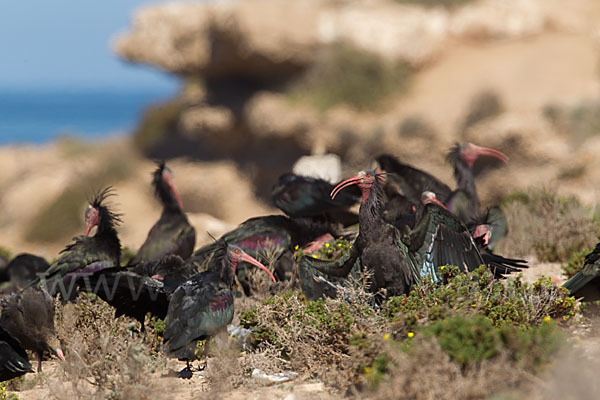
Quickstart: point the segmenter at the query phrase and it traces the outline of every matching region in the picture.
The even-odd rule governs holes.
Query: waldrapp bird
[[[336,222],[348,226],[358,222],[358,215],[347,210],[360,200],[360,192],[351,188],[342,192],[336,199],[331,199],[330,194],[335,185],[319,178],[298,175],[291,173],[282,174],[274,186],[271,194],[274,205],[291,218],[315,218],[320,217],[330,222]]]
[[[487,214],[480,218],[485,222],[471,228],[467,227],[468,231],[471,235],[484,262],[488,269],[493,273],[495,278],[502,279],[506,275],[528,267],[527,260],[507,258],[493,253],[493,246],[489,246],[499,239],[493,230],[497,229],[505,234],[506,222],[504,213],[500,211],[500,215],[491,214],[494,209],[489,209]],[[422,196],[422,204],[432,203],[436,204],[442,208],[448,210],[446,206],[437,199],[436,195],[432,192],[424,192]]]
[[[194,356],[195,342],[213,336],[224,329],[232,321],[234,313],[234,298],[231,290],[238,264],[244,262],[254,265],[267,273],[274,283],[276,278],[264,265],[243,251],[240,247],[230,244],[225,246],[221,246],[216,256],[220,263],[211,263],[211,268],[192,277],[177,288],[171,297],[165,322],[164,341],[164,348],[167,355],[186,361],[186,367],[178,375],[183,378],[191,378],[192,374],[190,363]]]
[[[34,372],[28,358],[28,356],[20,341],[0,326],[0,382],[9,380],[23,375],[30,372]]]
[[[216,241],[197,250],[189,260],[197,267],[199,271],[206,269],[209,264],[213,263],[215,252],[227,244],[232,244],[238,246],[247,253],[261,262],[274,265],[274,276],[281,281],[291,279],[294,263],[293,254],[296,246],[302,247],[316,238],[332,231],[328,223],[303,219],[294,219],[280,215],[272,215],[248,219],[233,230],[226,233]],[[246,266],[243,262],[237,269],[238,278],[246,294],[250,294],[250,289],[246,274]]]
[[[38,358],[38,372],[42,371],[42,360],[45,353],[55,354],[61,360],[65,360],[54,326],[54,318],[55,312],[54,299],[42,288],[32,287],[12,294],[2,299],[1,304],[0,326],[20,341],[23,348],[28,349],[36,353]]]
[[[160,201],[163,207],[162,213],[159,219],[150,230],[146,239],[133,259],[131,264],[136,264],[142,261],[156,260],[167,255],[174,254],[186,259],[190,257],[195,246],[196,234],[194,227],[190,224],[183,210],[183,203],[174,183],[173,174],[164,162],[160,162],[157,168],[153,173],[153,179],[152,183],[156,196]]]
[[[447,185],[428,173],[401,162],[393,156],[385,154],[376,158],[381,169],[389,173],[389,181],[398,187],[403,195],[412,203],[418,204],[422,193],[428,191],[435,193],[438,199],[444,203],[448,209],[457,215],[465,223],[469,222],[480,214],[480,201],[476,189],[473,167],[478,158],[482,156],[490,156],[506,164],[510,158],[501,152],[493,149],[468,143],[460,143],[451,148],[445,160],[452,165],[454,175],[457,185],[457,189],[453,190]]]
[[[85,212],[85,225],[84,236],[79,236],[63,250],[57,260],[52,263],[48,269],[28,286],[39,283],[46,287],[52,297],[61,292],[62,297],[66,299],[71,298],[75,295],[76,276],[90,275],[99,270],[119,266],[121,247],[116,228],[121,221],[120,216],[112,211],[106,203],[107,198],[115,195],[111,187],[107,187],[96,195],[89,205]],[[89,236],[93,227],[98,227],[94,236]]]
[[[359,234],[351,248],[350,254],[341,261],[329,262],[307,259],[306,264],[330,276],[346,276],[359,256],[362,269],[373,269],[373,280],[371,290],[375,292],[385,289],[387,296],[394,296],[408,293],[413,285],[428,277],[437,282],[443,281],[438,268],[447,265],[454,265],[466,272],[471,271],[485,263],[470,233],[457,217],[444,208],[435,197],[425,197],[414,228],[403,234],[394,226],[385,222],[382,215],[384,207],[382,200],[383,193],[384,173],[376,170],[365,170],[339,184],[332,193],[332,197],[345,186],[358,185],[362,192],[362,202],[359,213]]]
[[[13,258],[6,266],[4,270],[6,282],[7,280],[16,288],[23,287],[36,278],[37,274],[45,271],[49,266],[48,262],[43,258],[29,253],[22,253]]]
[[[145,319],[147,312],[157,318],[162,319],[166,318],[169,302],[172,294],[177,288],[181,284],[193,275],[192,264],[186,262],[180,257],[176,255],[167,255],[158,260],[144,262],[140,263],[133,268],[117,267],[99,271],[90,276],[79,277],[77,284],[78,290],[95,294],[115,309],[115,318],[125,315],[135,319],[141,324],[141,332],[145,332]]]
[[[569,295],[577,298],[581,298],[585,301],[595,301],[600,300],[600,243],[598,243],[592,251],[585,258],[583,268],[561,286],[569,291]]]

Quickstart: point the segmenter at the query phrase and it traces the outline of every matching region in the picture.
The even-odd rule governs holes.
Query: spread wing
[[[482,257],[467,228],[450,212],[434,204],[427,204],[418,223],[406,239],[412,252],[416,264],[419,269],[419,276],[423,278],[429,276],[435,281],[442,282],[439,273],[439,268],[446,265],[458,266],[462,270],[466,272],[471,271],[484,264]]]
[[[401,189],[403,195],[407,197],[412,202],[416,204],[420,203],[421,195],[423,192],[428,190],[434,192],[441,201],[446,200],[453,191],[447,185],[428,173],[400,162],[394,157],[390,155],[382,155],[377,157],[377,161],[383,170],[390,173],[387,178]]]
[[[598,243],[592,252],[585,257],[584,267],[566,282],[562,286],[568,290],[570,295],[584,298],[584,300],[596,300],[600,299],[600,243]]]

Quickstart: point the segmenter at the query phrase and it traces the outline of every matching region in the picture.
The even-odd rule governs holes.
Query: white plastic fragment
[[[263,381],[267,383],[273,383],[271,384],[280,383],[286,382],[294,379],[299,375],[294,372],[286,372],[273,374],[269,375],[263,372],[262,370],[255,368],[252,373],[252,377]]]

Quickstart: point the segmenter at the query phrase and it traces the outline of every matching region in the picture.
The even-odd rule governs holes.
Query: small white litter
[[[269,375],[265,373],[261,370],[255,368],[252,373],[252,377],[263,381],[267,383],[275,384],[276,383],[281,383],[289,381],[294,379],[299,375],[294,372],[286,372],[273,374]]]

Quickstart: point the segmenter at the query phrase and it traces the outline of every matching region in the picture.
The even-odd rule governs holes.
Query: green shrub
[[[484,266],[468,274],[457,273],[457,267],[446,267],[444,270],[449,284],[439,286],[432,283],[425,283],[414,288],[408,296],[391,297],[383,306],[383,313],[396,327],[396,336],[402,336],[420,326],[459,315],[467,316],[479,314],[489,318],[495,326],[510,325],[525,327],[540,323],[546,317],[564,320],[570,319],[575,313],[575,302],[565,289],[558,287],[548,277],[542,278],[531,285],[523,282],[520,277],[510,278],[504,283],[493,279],[493,276]]]
[[[483,360],[488,359],[498,354],[502,347],[502,338],[500,334],[499,329],[495,327],[489,318],[481,315],[477,315],[470,318],[459,316],[437,321],[427,327],[424,332],[427,337],[435,336],[443,350],[447,352],[453,359],[463,366],[475,364]]]
[[[505,325],[501,327],[495,326],[489,318],[481,315],[476,315],[469,318],[459,316],[437,321],[427,326],[424,330],[425,337],[436,337],[441,347],[454,360],[464,367],[476,365],[484,360],[492,358],[502,353],[508,354],[511,360],[528,368],[536,369],[549,361],[551,357],[565,344],[565,336],[551,319],[547,319],[540,324],[527,327],[523,326]]]
[[[291,100],[307,104],[319,110],[323,111],[340,104],[346,104],[360,110],[373,110],[381,106],[386,98],[395,93],[401,93],[407,90],[413,74],[412,68],[402,63],[393,64],[383,60],[378,56],[345,44],[337,44],[331,46],[319,57],[312,68],[300,79],[289,88],[288,93]]]

